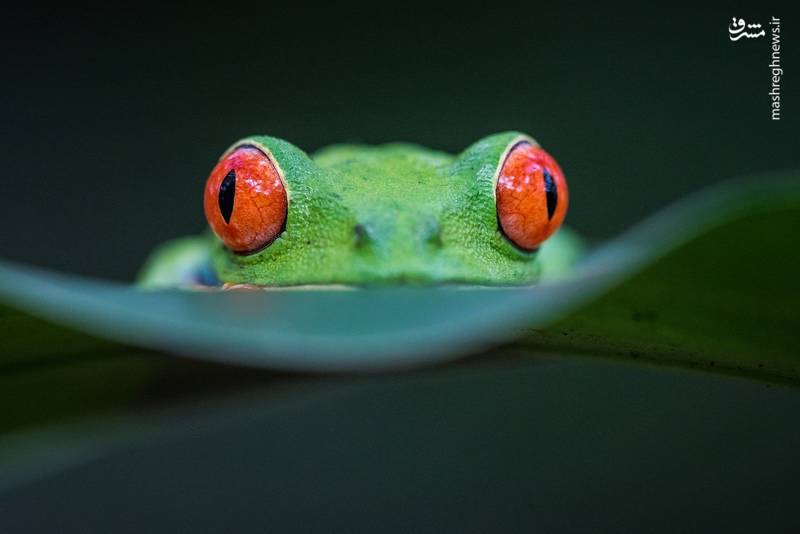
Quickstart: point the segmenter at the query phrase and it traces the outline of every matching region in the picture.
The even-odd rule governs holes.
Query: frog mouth
[[[206,289],[217,289],[223,291],[278,291],[311,290],[328,290],[332,291],[349,290],[353,290],[360,289],[356,286],[341,284],[306,284],[290,286],[280,286],[236,283],[224,283],[220,286],[205,286]]]
[[[318,291],[352,291],[367,290],[371,288],[384,288],[389,287],[394,288],[403,287],[411,289],[438,288],[461,289],[491,289],[495,290],[524,288],[531,287],[536,284],[498,285],[493,285],[462,282],[439,282],[435,284],[410,284],[402,286],[378,285],[336,284],[305,284],[286,286],[228,283],[217,286],[191,286],[187,289],[206,291],[240,291],[244,292],[255,291],[267,291],[284,292],[313,290]]]

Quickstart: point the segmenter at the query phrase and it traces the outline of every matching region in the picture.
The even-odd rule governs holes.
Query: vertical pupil
[[[546,169],[544,169],[543,174],[546,197],[548,216],[548,220],[552,219],[557,205],[558,197],[557,186],[550,172]]]
[[[218,194],[218,203],[220,211],[226,224],[229,223],[233,210],[235,193],[236,177],[235,170],[232,169],[227,173],[220,186]]]

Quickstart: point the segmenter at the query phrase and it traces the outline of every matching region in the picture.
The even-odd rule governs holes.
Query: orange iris
[[[509,240],[519,247],[526,250],[534,250],[560,227],[566,214],[568,203],[568,189],[562,170],[551,156],[541,148],[525,141],[516,145],[509,153],[499,173],[496,189],[496,201],[498,218],[502,230]]]
[[[265,153],[253,146],[241,146],[220,160],[211,173],[205,186],[204,207],[206,218],[213,231],[233,252],[244,253],[256,251],[269,244],[282,232],[286,219],[288,204],[287,194],[277,169]]]

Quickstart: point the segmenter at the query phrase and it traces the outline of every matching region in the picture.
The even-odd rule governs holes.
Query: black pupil
[[[558,197],[558,193],[556,184],[550,172],[546,169],[544,169],[543,173],[548,215],[548,220],[552,219],[554,213],[557,205]]]
[[[220,185],[218,196],[218,201],[219,209],[227,225],[230,221],[233,210],[235,194],[236,177],[235,170],[231,169],[227,174]]]

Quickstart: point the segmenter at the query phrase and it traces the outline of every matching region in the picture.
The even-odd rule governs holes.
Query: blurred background
[[[555,156],[565,170],[572,191],[568,223],[591,238],[607,238],[677,198],[724,178],[765,170],[798,167],[796,104],[800,99],[791,82],[796,66],[791,13],[745,10],[615,9],[532,5],[524,8],[501,5],[476,11],[466,6],[449,12],[398,8],[326,15],[305,4],[293,13],[272,5],[147,12],[137,10],[9,12],[2,22],[3,45],[0,50],[3,165],[0,257],[88,275],[130,280],[152,247],[169,238],[201,231],[205,225],[201,204],[203,184],[218,155],[233,141],[250,133],[266,133],[286,139],[310,152],[337,141],[376,143],[405,140],[456,153],[488,133],[512,129],[529,132]],[[782,121],[770,121],[769,44],[765,38],[730,42],[727,28],[733,15],[766,25],[772,14],[783,18],[785,76]]]

